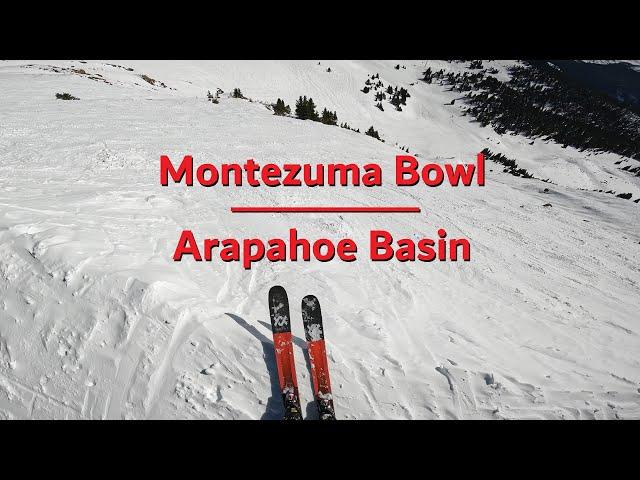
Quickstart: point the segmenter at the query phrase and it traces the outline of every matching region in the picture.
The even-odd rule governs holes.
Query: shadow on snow
[[[262,420],[277,420],[282,419],[284,415],[284,411],[280,389],[274,347],[272,340],[258,330],[255,326],[250,324],[238,315],[230,313],[225,314],[255,337],[262,344],[263,352],[263,356],[270,379],[271,387],[271,395],[267,402],[265,411],[261,417]],[[300,338],[292,337],[294,344],[303,350],[307,370],[310,372],[310,360],[306,346],[306,342]],[[306,419],[317,419],[318,417],[316,402],[313,400],[307,403],[306,410]],[[259,320],[260,324],[271,330],[271,324]],[[309,381],[312,382],[310,374],[308,375]]]

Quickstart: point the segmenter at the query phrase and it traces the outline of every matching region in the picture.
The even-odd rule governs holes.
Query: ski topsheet
[[[286,292],[282,286],[274,286],[269,291],[269,305],[279,383],[283,399],[285,411],[284,420],[301,420],[302,418],[294,359],[291,330],[291,325],[288,300]]]
[[[314,394],[321,420],[335,420],[335,414],[331,390],[328,365],[325,346],[323,327],[320,304],[317,298],[311,294],[303,298],[302,303],[302,314],[311,366],[311,373],[313,382]]]

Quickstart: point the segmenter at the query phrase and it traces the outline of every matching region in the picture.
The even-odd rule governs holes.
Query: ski
[[[333,403],[325,345],[323,327],[320,304],[317,298],[312,295],[306,295],[302,301],[302,314],[311,366],[311,372],[315,399],[318,407],[319,417],[322,420],[335,420],[335,412]]]
[[[294,359],[288,298],[285,289],[280,286],[274,286],[269,291],[268,297],[276,361],[278,373],[280,390],[282,395],[285,411],[284,420],[302,420],[302,413],[300,404]]]

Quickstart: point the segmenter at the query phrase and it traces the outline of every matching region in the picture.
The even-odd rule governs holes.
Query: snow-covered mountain
[[[465,114],[463,95],[436,82],[421,82],[425,71],[469,72],[468,62],[420,61],[2,61],[0,67],[0,418],[278,418],[281,414],[266,296],[272,285],[284,285],[292,302],[297,368],[303,404],[312,400],[299,301],[311,292],[322,302],[337,418],[640,418],[639,310],[640,299],[640,177],[630,172],[638,160],[495,130]],[[305,238],[351,238],[366,246],[371,228],[385,229],[400,237],[433,237],[439,227],[473,242],[471,262],[370,262],[364,254],[355,262],[259,262],[249,271],[234,263],[171,260],[180,231],[191,228],[198,237],[272,238],[285,236],[292,226]],[[265,188],[211,188],[159,185],[159,156],[165,154],[177,160],[190,153],[198,162],[232,162],[381,163],[385,178],[384,187]],[[501,164],[487,161],[487,186],[460,188],[396,187],[393,181],[394,160],[405,148],[422,162],[470,162],[485,148],[514,160],[535,178],[511,176]],[[420,205],[421,215],[230,214],[234,205],[307,205]],[[292,107],[303,94],[333,112],[354,130],[274,115],[268,106],[280,98]],[[367,81],[405,89],[410,95],[399,112],[386,99],[378,109],[374,91],[364,92]],[[508,81],[514,61],[485,62],[499,81]],[[58,101],[55,93],[70,93],[80,101]],[[360,134],[372,126],[385,142]],[[206,99],[221,88],[217,105]],[[246,99],[229,97],[239,87]]]
[[[622,103],[628,104],[637,111],[640,111],[640,61],[587,61],[562,60],[552,62],[571,78],[597,91],[603,92]]]

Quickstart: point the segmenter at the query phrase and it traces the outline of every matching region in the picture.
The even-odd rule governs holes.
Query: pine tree
[[[307,118],[310,119],[314,121],[318,121],[319,120],[319,116],[316,110],[316,107],[312,99],[313,98],[309,98],[307,106]]]
[[[314,103],[312,99],[305,96],[303,97],[301,96],[296,103],[295,110],[295,114],[297,118],[304,120],[311,120],[318,121],[319,117]]]
[[[240,89],[238,88],[234,88],[233,95],[232,93],[233,98],[239,98],[243,99],[245,98],[242,93]]]
[[[323,124],[332,125],[337,125],[337,114],[338,113],[329,111],[325,108],[324,108],[322,112],[320,120]]]
[[[374,129],[372,125],[365,133],[367,135],[377,139],[380,140],[380,138],[378,132],[375,130]]]
[[[424,73],[423,81],[427,83],[427,84],[431,84],[432,82],[432,72],[431,67],[428,67],[426,71]]]
[[[302,119],[306,119],[306,114],[305,109],[307,102],[306,96],[302,97],[301,95],[297,101],[296,100],[295,110],[295,114],[297,118]]]
[[[399,109],[401,101],[399,97],[396,93],[394,93],[390,101],[391,104],[397,108],[395,109]]]
[[[273,110],[275,115],[283,116],[285,115],[289,115],[291,112],[290,106],[286,105],[282,99],[278,98],[276,103],[274,104],[273,105]]]
[[[399,90],[398,94],[399,93],[401,99],[401,103],[404,105],[406,105],[406,99],[410,97],[410,95],[408,91],[403,87]]]
[[[325,108],[324,108],[321,115],[321,120],[320,118],[321,123],[329,125],[332,124],[332,114]]]

